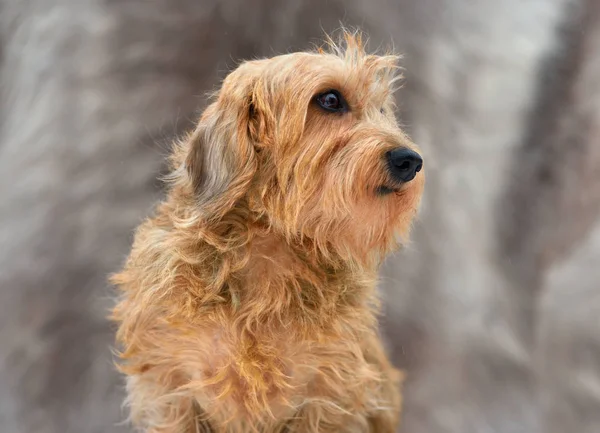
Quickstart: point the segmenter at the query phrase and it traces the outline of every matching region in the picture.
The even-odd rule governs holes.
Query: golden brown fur
[[[204,112],[195,131],[175,147],[171,160],[172,170],[167,198],[137,230],[133,248],[123,271],[112,277],[122,296],[112,315],[119,325],[120,369],[126,374],[132,420],[145,431],[157,433],[222,432],[393,432],[398,422],[401,400],[399,389],[401,374],[390,365],[378,336],[376,316],[378,309],[375,286],[380,261],[406,235],[419,203],[424,181],[423,173],[388,195],[377,194],[379,186],[394,185],[381,156],[395,147],[416,148],[399,128],[391,110],[397,57],[366,55],[359,35],[346,33],[344,46],[331,45],[331,52],[299,53],[243,63],[226,78],[214,102]],[[314,104],[314,95],[335,87],[349,100],[349,113],[326,113]]]

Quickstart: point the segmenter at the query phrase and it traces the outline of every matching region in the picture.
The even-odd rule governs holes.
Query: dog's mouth
[[[398,184],[391,186],[388,184],[383,184],[379,186],[375,189],[375,194],[380,197],[388,196],[393,194],[400,195],[410,186],[410,181],[405,183]]]
[[[399,192],[400,188],[394,188],[384,185],[382,185],[376,188],[376,194],[379,196],[386,196],[390,194]]]
[[[389,195],[392,194],[398,194],[402,192],[405,188],[406,184],[398,186],[396,186],[392,187],[387,185],[382,185],[378,186],[375,190],[375,194],[376,194],[380,197],[384,197]]]

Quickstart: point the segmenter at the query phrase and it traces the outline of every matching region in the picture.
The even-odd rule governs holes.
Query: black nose
[[[388,159],[390,172],[396,180],[403,182],[410,182],[422,168],[423,164],[422,158],[418,153],[406,148],[398,148],[387,153],[387,157]]]

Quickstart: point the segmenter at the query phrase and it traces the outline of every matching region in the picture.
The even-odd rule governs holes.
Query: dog
[[[399,126],[394,115],[393,93],[399,77],[398,56],[367,54],[361,33],[345,31],[339,44],[328,38],[327,48],[244,62],[228,75],[192,132],[173,146],[166,199],[157,205],[154,215],[138,227],[130,254],[122,270],[111,277],[121,295],[110,317],[117,323],[118,367],[126,377],[130,418],[142,431],[156,433],[235,432],[394,432],[400,422],[402,373],[394,368],[387,357],[377,329],[378,303],[376,284],[378,269],[386,255],[404,243],[419,207],[425,179],[420,151]]]

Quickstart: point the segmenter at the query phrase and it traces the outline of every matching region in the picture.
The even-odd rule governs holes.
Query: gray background
[[[428,177],[422,213],[410,246],[387,262],[381,284],[386,301],[385,333],[396,364],[409,369],[403,433],[596,433],[600,431],[600,3],[596,0],[348,0],[0,0],[0,433],[74,433],[123,432],[122,383],[111,364],[112,331],[104,318],[111,299],[105,277],[125,259],[133,230],[162,192],[158,178],[170,138],[186,129],[203,106],[204,96],[239,59],[304,49],[341,23],[360,26],[371,35],[372,47],[392,42],[405,56],[406,84],[398,96],[401,120],[426,156]]]

